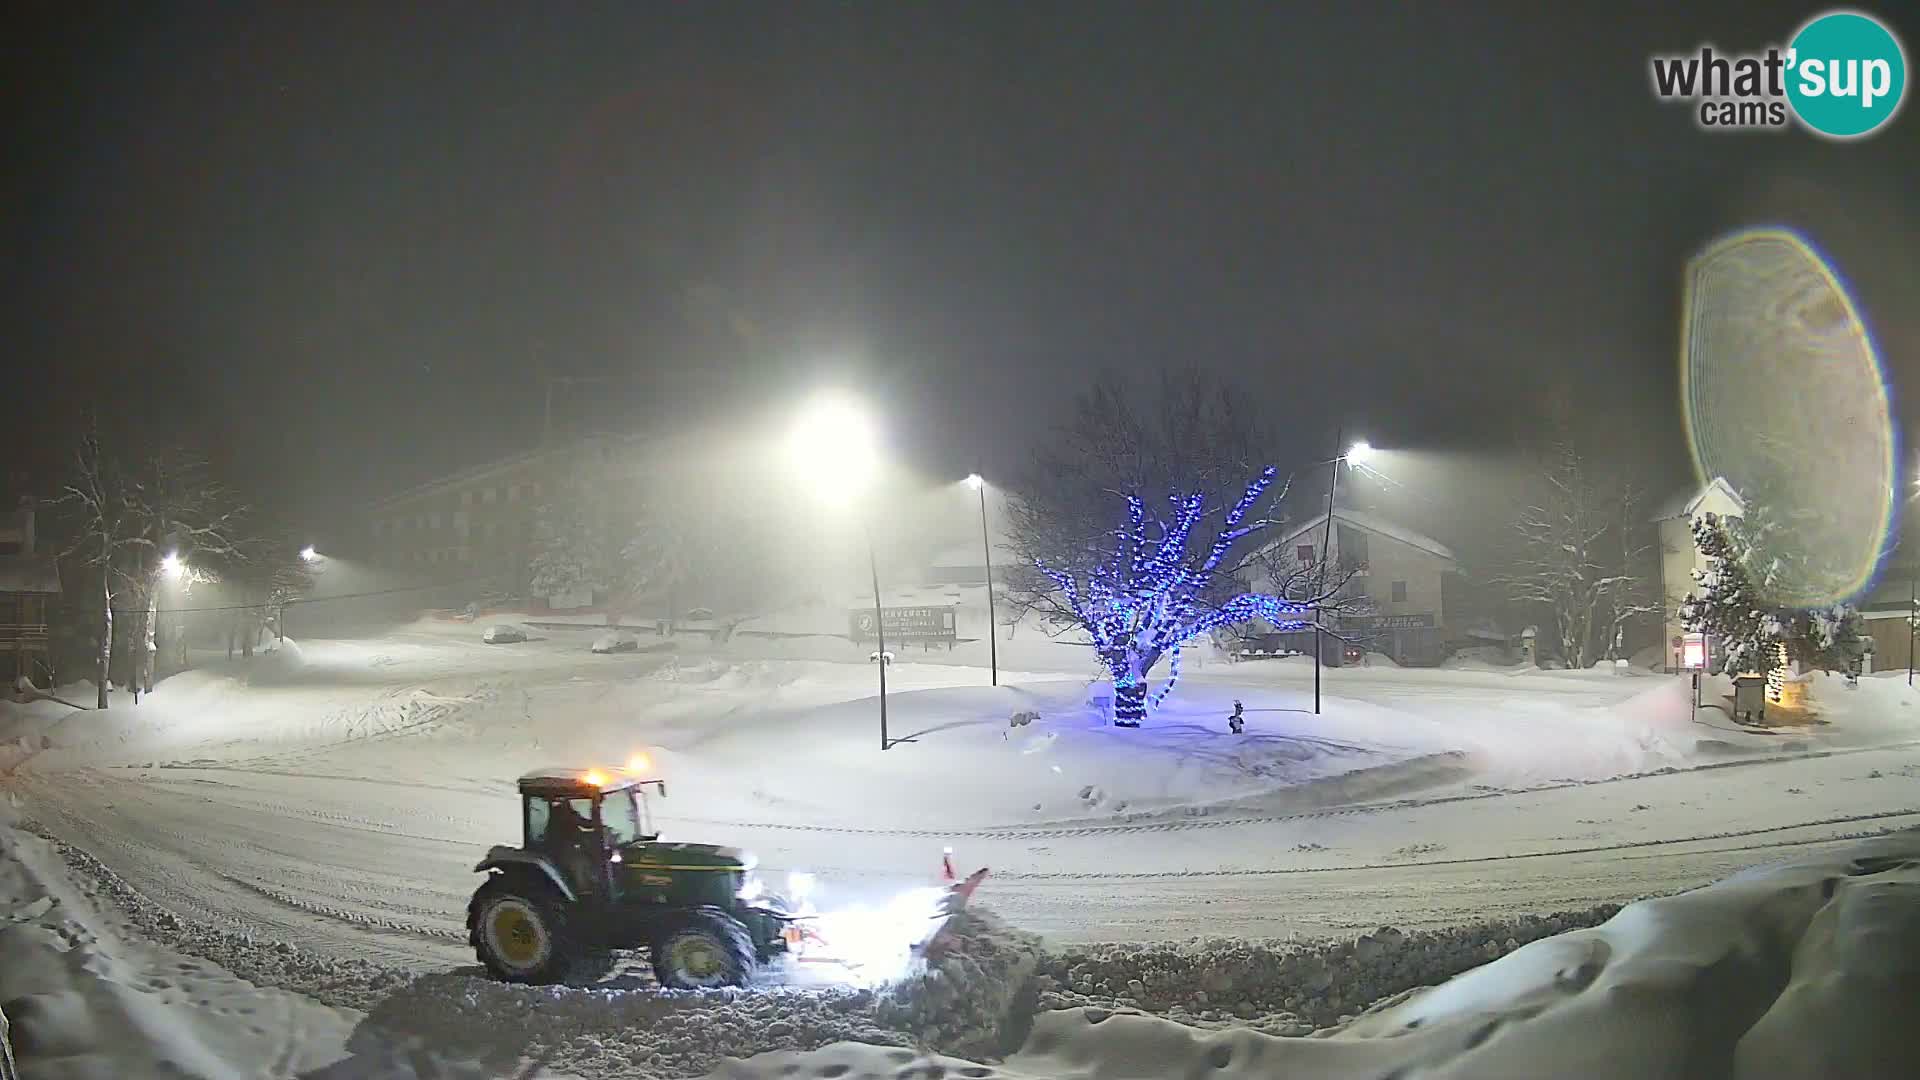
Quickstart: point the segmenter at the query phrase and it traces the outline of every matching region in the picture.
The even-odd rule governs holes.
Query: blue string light
[[[1197,561],[1190,553],[1194,532],[1206,512],[1204,493],[1169,494],[1170,523],[1148,517],[1144,501],[1134,494],[1126,497],[1126,523],[1114,532],[1113,554],[1082,577],[1036,562],[1037,569],[1056,586],[1110,672],[1115,688],[1114,721],[1119,726],[1139,726],[1150,705],[1157,709],[1179,681],[1183,645],[1222,627],[1261,618],[1283,631],[1309,627],[1310,606],[1256,593],[1241,593],[1215,605],[1208,599],[1221,561],[1236,542],[1266,526],[1266,521],[1245,522],[1278,473],[1269,465],[1250,483],[1227,513],[1212,543]],[[1169,658],[1169,679],[1149,696],[1147,677],[1163,656]]]

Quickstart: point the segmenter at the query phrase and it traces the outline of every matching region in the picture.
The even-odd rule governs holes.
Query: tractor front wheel
[[[534,984],[548,984],[563,981],[575,967],[580,952],[571,934],[561,899],[546,887],[525,887],[505,875],[493,875],[479,887],[469,906],[470,939],[479,960],[493,976],[505,981]]]
[[[693,912],[667,926],[652,942],[651,959],[656,978],[663,986],[674,989],[710,989],[726,986],[745,986],[752,977],[755,965],[755,952],[751,937],[744,925],[724,912],[710,910]]]

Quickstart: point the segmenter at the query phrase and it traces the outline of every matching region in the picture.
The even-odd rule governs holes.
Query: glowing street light
[[[878,471],[879,453],[876,427],[861,402],[844,392],[828,391],[816,395],[805,404],[788,432],[786,451],[789,464],[819,500],[836,505],[849,504],[869,487]],[[869,552],[870,573],[874,597],[875,658],[878,670],[881,750],[889,749],[886,680],[888,657],[885,645],[882,600],[877,568],[877,555],[869,523],[862,514]]]
[[[299,550],[298,554],[303,561],[311,563],[319,559],[319,554],[313,545],[308,545]]]
[[[1350,464],[1363,465],[1375,452],[1369,442],[1363,439],[1355,442],[1348,448],[1345,457]]]
[[[873,421],[859,401],[841,392],[824,392],[811,399],[804,407],[788,433],[787,458],[803,480],[823,501],[843,505],[853,500],[870,485],[878,469],[878,441]]]
[[[989,621],[988,628],[991,680],[992,685],[997,686],[997,632],[991,564],[991,546],[988,527],[984,477],[977,473],[970,473],[963,482],[978,494],[980,509]]]
[[[184,563],[176,552],[169,552],[163,556],[160,566],[163,574],[169,578],[178,579],[185,574],[186,568]]]

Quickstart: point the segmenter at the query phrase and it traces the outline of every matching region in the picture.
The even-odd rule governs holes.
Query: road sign
[[[1435,628],[1436,622],[1433,612],[1417,614],[1361,616],[1350,617],[1342,622],[1355,628],[1381,630],[1426,629]]]
[[[952,644],[957,638],[956,608],[951,606],[883,607],[881,626],[888,643],[941,642]],[[872,608],[850,610],[849,615],[850,636],[856,641],[875,639],[875,613]]]

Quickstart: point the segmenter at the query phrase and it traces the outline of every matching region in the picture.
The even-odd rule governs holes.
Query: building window
[[[1404,603],[1407,599],[1407,581],[1393,581],[1391,584],[1391,601],[1395,603]]]
[[[1365,569],[1369,566],[1368,554],[1367,535],[1363,532],[1343,525],[1339,528],[1337,549],[1341,568]]]
[[[1305,544],[1296,546],[1295,555],[1296,559],[1301,563],[1311,565],[1315,558],[1313,545],[1309,544]]]

